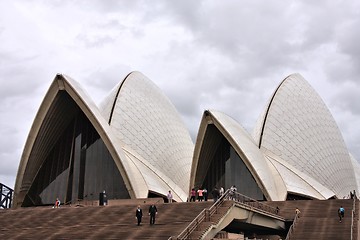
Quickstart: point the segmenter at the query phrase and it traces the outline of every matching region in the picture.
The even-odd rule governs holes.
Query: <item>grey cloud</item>
[[[3,121],[0,124],[1,125],[1,129],[0,132],[2,136],[7,136],[6,138],[2,139],[1,140],[0,153],[1,151],[1,159],[6,159],[8,158],[3,156],[7,156],[10,154],[15,150],[14,145],[14,144],[17,140],[16,137],[17,137],[19,133],[19,129],[15,128],[15,127],[10,125],[10,121],[7,123]]]
[[[139,7],[140,3],[140,1],[124,1],[108,0],[104,1],[98,0],[93,1],[79,0],[53,0],[51,1],[42,1],[41,4],[45,4],[54,8],[58,8],[67,5],[75,9],[80,8],[81,8],[87,11],[92,11],[106,13],[110,13],[116,11],[122,10],[124,11],[133,9]],[[31,1],[39,3],[39,1],[35,0]]]
[[[169,89],[166,93],[179,112],[180,112],[182,116],[186,117],[190,117],[195,115],[198,114],[199,110],[199,104],[200,100],[199,91],[197,91],[197,87],[193,84],[186,84],[188,85],[179,84],[177,88],[173,88]]]
[[[356,30],[360,23],[360,16],[357,16],[357,18],[349,23],[340,30],[339,29],[338,41],[339,49],[342,53],[346,55],[348,61],[346,64],[348,72],[352,74],[352,80],[358,82],[358,78],[360,74],[360,48],[359,44],[360,40],[360,32]],[[345,71],[341,72],[345,74]]]
[[[360,149],[356,144],[358,137],[356,128],[351,131],[345,128],[348,114],[354,126],[359,117],[358,97],[356,93],[360,68],[359,31],[356,31],[359,21],[354,3],[330,1],[276,2],[265,4],[261,1],[165,1],[145,1],[141,0],[129,1],[97,1],[72,0],[34,1],[30,4],[26,0],[25,4],[42,8],[40,4],[46,4],[46,10],[62,11],[74,20],[81,21],[81,30],[76,33],[78,37],[74,42],[71,34],[64,37],[66,41],[54,41],[50,38],[32,39],[39,44],[26,45],[40,51],[41,55],[17,53],[14,46],[0,46],[0,80],[2,84],[0,91],[1,110],[2,118],[18,118],[18,125],[30,126],[39,103],[55,74],[50,72],[55,68],[62,70],[81,83],[96,103],[103,97],[134,68],[145,74],[161,88],[180,112],[194,139],[197,133],[204,108],[222,111],[233,117],[247,129],[251,129],[272,93],[283,78],[292,72],[307,73],[307,79],[312,81],[313,75],[325,77],[341,88],[345,86],[342,82],[352,83],[353,89],[345,88],[342,92],[338,91],[335,96],[336,102],[330,102],[336,108],[348,111],[341,122],[341,129],[346,129],[344,134],[352,149]],[[123,39],[124,35],[129,42],[134,38],[133,49],[148,49],[147,55],[134,51],[130,59],[116,51],[122,51]],[[6,164],[19,161],[19,149],[26,137],[17,135],[18,141],[11,150],[16,153],[8,157]],[[115,50],[106,63],[100,62],[96,55],[104,48]],[[21,115],[4,115],[5,112],[20,111],[26,105],[21,96],[28,100],[29,109]],[[164,35],[156,37],[151,36],[153,26],[164,27],[155,30]],[[19,135],[23,129],[9,128]],[[14,104],[14,109],[4,108],[5,104]],[[67,27],[56,21],[56,27]],[[159,31],[170,27],[172,31],[166,32]],[[6,30],[16,31],[10,25]],[[179,39],[169,35],[173,33],[178,35]],[[0,38],[4,35],[0,25]],[[354,154],[359,159],[360,151]],[[65,44],[69,44],[73,48],[66,48]],[[78,14],[85,19],[77,19]],[[7,123],[0,126],[7,128]],[[29,129],[24,129],[26,135]],[[130,24],[122,19],[129,20]]]
[[[96,23],[91,25],[82,25],[82,31],[76,37],[77,40],[85,45],[85,47],[92,48],[96,48],[115,43],[123,37],[129,34],[134,37],[139,38],[144,37],[144,32],[143,28],[139,27],[127,26],[126,23],[123,23],[118,20],[111,17],[104,16],[101,22]]]
[[[231,4],[203,4],[199,14],[193,14],[193,22],[182,21],[183,25],[193,34],[197,48],[197,52],[210,50],[229,58],[236,66],[243,78],[251,78],[255,72],[258,77],[261,73],[265,75],[282,67],[291,64],[299,67],[299,62],[294,55],[300,51],[300,47],[290,43],[291,37],[292,24],[295,20],[289,21],[284,14],[283,8],[277,6],[263,10],[255,4],[245,9],[241,3],[232,2]],[[184,14],[182,10],[179,10],[178,15]],[[175,8],[170,12],[176,12]]]
[[[107,44],[112,43],[115,41],[115,38],[113,38],[107,35],[103,35],[91,36],[84,34],[79,34],[76,38],[78,41],[83,42],[85,46],[89,48],[93,48],[102,47]]]
[[[0,172],[0,175],[1,183],[12,189],[14,189],[15,178],[17,176],[15,175],[1,174]],[[0,166],[1,168],[1,164]]]
[[[92,99],[98,104],[110,91],[113,88],[125,78],[127,74],[131,72],[131,67],[124,65],[116,65],[112,66],[100,67],[95,71],[91,72],[81,80],[82,84],[86,87],[88,91],[92,93]]]
[[[197,1],[188,0],[182,1],[167,1],[163,1],[164,5],[160,8],[162,11],[162,15],[167,15],[173,22],[180,23],[184,24],[187,28],[192,29],[192,31],[196,31],[202,26],[201,21],[201,15],[205,13],[203,11],[204,7],[204,1],[201,0]]]
[[[33,92],[37,90],[40,86],[39,85],[41,81],[37,78],[38,74],[27,66],[15,66],[13,67],[9,67],[3,70],[0,67],[0,79],[2,86],[0,89],[0,97],[1,95],[0,102],[7,98],[24,97],[28,97],[33,94]],[[29,80],[32,79],[32,81]]]
[[[146,8],[143,6],[147,6],[146,1],[142,0],[128,1],[106,0],[108,1],[96,0],[98,1],[94,1],[90,4],[92,4],[100,11],[108,12],[109,13],[116,12],[120,11],[121,12],[141,10],[145,10],[146,12]],[[88,4],[88,1],[83,0],[81,4]]]
[[[333,41],[335,34],[336,29],[339,24],[346,20],[346,16],[344,19],[344,14],[339,14],[339,9],[344,8],[345,4],[339,2],[329,1],[324,1],[319,4],[308,1],[308,2],[302,4],[303,10],[299,14],[302,20],[301,22],[303,27],[302,42],[301,46],[303,51],[311,51]]]
[[[360,118],[360,104],[359,97],[360,87],[360,83],[356,84],[351,83],[347,84],[343,84],[343,86],[341,86],[341,90],[335,95],[331,103],[332,104],[343,111],[351,112],[351,114],[358,115]]]

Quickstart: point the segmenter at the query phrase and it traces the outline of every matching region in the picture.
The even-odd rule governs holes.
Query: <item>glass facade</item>
[[[211,191],[215,187],[223,187],[227,189],[234,185],[236,186],[238,192],[242,194],[257,200],[266,200],[261,190],[258,186],[254,178],[249,170],[246,166],[241,158],[226,139],[215,126],[209,125],[207,130],[204,139],[209,140],[202,143],[204,144],[203,148],[206,149],[210,148],[213,149],[213,154],[205,157],[200,154],[199,161],[206,161],[208,166],[203,183],[200,179],[196,179],[197,185],[194,187],[203,187],[208,189]],[[199,165],[199,167],[204,167],[204,165]],[[208,144],[212,146],[205,146]]]
[[[53,204],[57,197],[64,203],[75,202],[79,200],[98,200],[100,192],[106,191],[108,199],[126,199],[130,197],[117,167],[106,146],[95,129],[87,118],[67,94],[63,97],[70,99],[67,104],[75,104],[71,106],[78,109],[72,113],[72,119],[59,136],[56,142],[49,153],[45,158],[23,202],[23,206],[29,206],[49,204]],[[56,121],[57,119],[51,120]]]

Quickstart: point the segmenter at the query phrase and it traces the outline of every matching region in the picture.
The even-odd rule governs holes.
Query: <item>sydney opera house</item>
[[[37,113],[24,148],[17,175],[14,193],[14,207],[36,206],[53,203],[56,196],[66,203],[98,199],[99,193],[105,190],[109,199],[133,199],[159,197],[165,197],[169,190],[173,193],[175,202],[187,201],[189,190],[194,187],[203,187],[210,190],[217,186],[229,187],[236,184],[238,192],[258,200],[317,199],[344,198],[350,191],[359,189],[359,164],[349,153],[338,127],[328,109],[320,97],[301,75],[295,74],[286,77],[275,90],[259,119],[252,134],[247,132],[237,121],[226,114],[215,110],[205,110],[202,116],[195,144],[175,107],[156,85],[140,72],[131,72],[110,93],[98,107],[77,82],[65,75],[57,75],[51,85]]]

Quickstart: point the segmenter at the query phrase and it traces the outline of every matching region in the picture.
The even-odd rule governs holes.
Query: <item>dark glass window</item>
[[[251,173],[246,166],[243,161],[226,139],[215,126],[209,125],[205,135],[202,148],[206,150],[200,153],[198,171],[201,173],[196,176],[195,183],[196,183],[195,187],[204,187],[211,191],[215,187],[224,187],[225,190],[229,188],[234,184],[240,193],[255,199],[258,200],[265,200],[262,192]],[[204,180],[200,180],[202,175],[204,175]]]
[[[130,198],[120,173],[114,161],[104,143],[95,129],[87,118],[67,94],[62,93],[62,98],[67,98],[67,104],[73,104],[72,108],[77,108],[77,110],[70,112],[74,115],[66,117],[72,119],[64,129],[56,142],[52,147],[42,164],[23,202],[23,206],[28,206],[49,204],[53,204],[57,196],[63,202],[75,202],[78,200],[95,200],[99,199],[99,193],[105,190],[107,194],[107,199],[119,199]],[[52,121],[45,123],[56,128],[57,117],[51,117]]]

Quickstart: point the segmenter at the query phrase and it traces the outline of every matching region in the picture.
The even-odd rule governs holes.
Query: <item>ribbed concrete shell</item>
[[[146,183],[145,189],[151,191],[166,194],[170,189],[177,195],[174,199],[179,200],[186,201],[187,197],[187,190],[189,186],[191,160],[194,146],[189,134],[177,111],[173,105],[157,86],[152,83],[148,78],[139,72],[132,72],[115,88],[111,92],[101,105],[101,109],[102,113],[110,124],[112,130],[116,136],[120,138],[126,153],[130,156],[135,165],[139,168]],[[142,197],[146,197],[147,191],[143,191]]]
[[[204,138],[207,129],[207,125],[214,125],[228,141],[241,158],[261,189],[267,200],[286,200],[288,193],[308,198],[319,199],[327,199],[333,197],[335,194],[311,177],[301,172],[275,155],[270,152],[264,152],[260,150],[254,140],[242,126],[232,118],[221,112],[210,110],[204,112],[200,126],[194,153],[190,186],[199,185],[199,178],[203,178],[207,171],[206,164],[198,161],[206,161],[209,157],[200,156],[201,152],[209,152],[201,148],[211,145],[204,143]]]
[[[287,192],[289,194],[315,199],[323,200],[331,198],[335,196],[335,193],[327,188],[311,177],[300,171],[289,164],[277,156],[273,155],[270,153],[264,153],[266,158],[274,167],[278,173],[281,177],[286,186]]]
[[[357,189],[357,186],[353,167],[351,163],[350,156],[340,132],[331,114],[320,97],[301,75],[297,74],[293,74],[284,79],[275,92],[261,117],[258,122],[257,126],[254,130],[254,139],[256,139],[258,146],[265,152],[270,152],[284,160],[284,161],[300,171],[313,178],[334,192],[339,199],[348,194],[350,190]]]

